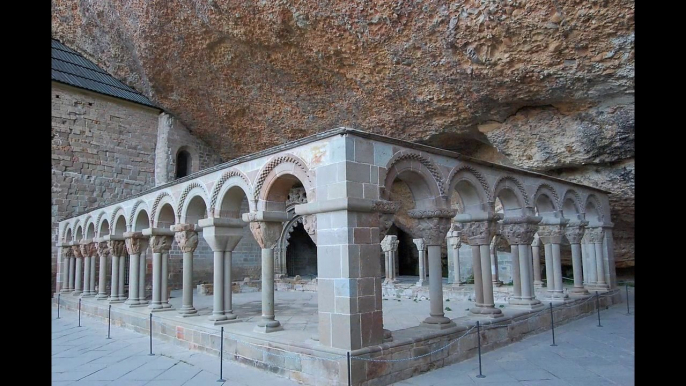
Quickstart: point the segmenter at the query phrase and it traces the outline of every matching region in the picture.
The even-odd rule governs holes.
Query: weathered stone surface
[[[615,246],[618,265],[633,265],[633,173],[634,2],[626,0],[549,2],[544,0],[501,2],[471,1],[453,3],[377,1],[372,3],[291,1],[273,2],[184,0],[174,4],[133,0],[117,2],[80,2],[73,0],[52,0],[52,34],[143,93],[175,115],[226,159],[250,153],[329,128],[343,125],[451,149],[490,160],[532,168],[610,190],[615,218]]]

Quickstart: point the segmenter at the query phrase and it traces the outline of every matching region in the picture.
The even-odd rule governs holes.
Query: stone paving
[[[622,303],[601,311],[601,327],[597,327],[598,322],[595,314],[555,328],[557,347],[550,347],[551,335],[548,331],[483,355],[482,373],[487,377],[478,379],[478,359],[474,358],[411,378],[395,384],[402,385],[465,385],[496,382],[500,385],[634,385],[634,308],[633,287],[630,292],[631,315],[626,315],[626,304]],[[186,385],[219,384],[219,359],[208,354],[189,350],[164,342],[153,340],[153,356],[149,356],[149,336],[112,325],[111,340],[106,339],[108,326],[100,320],[82,315],[82,327],[77,327],[77,312],[61,310],[59,321],[53,304],[52,373],[53,385]],[[255,385],[269,382],[270,386],[298,384],[294,381],[225,359],[223,374],[226,384]],[[418,319],[423,319],[422,309],[428,309],[428,301],[398,300],[389,299],[384,304],[384,318],[388,318],[387,327],[404,328],[402,322],[416,325]],[[277,292],[276,311],[279,316],[279,298],[287,305],[291,299],[299,299],[300,307],[316,299],[316,293],[310,293],[315,298],[311,299],[301,293]],[[295,327],[301,323],[303,329],[312,329],[307,315],[298,316],[282,308],[280,320]],[[245,306],[243,313],[253,309],[253,302],[259,300],[259,293],[233,294]],[[211,296],[196,296],[194,302],[200,311],[205,308],[205,301],[211,304]],[[463,305],[455,302],[456,309],[464,311]],[[299,308],[293,304],[289,304],[288,310]],[[258,315],[243,315],[248,319]]]

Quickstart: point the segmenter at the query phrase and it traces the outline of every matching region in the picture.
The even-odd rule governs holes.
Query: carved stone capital
[[[540,239],[543,244],[557,244],[561,243],[564,233],[565,229],[565,225],[561,225],[540,225],[538,232]]]
[[[103,256],[107,257],[110,253],[109,243],[105,241],[101,241],[96,243],[96,248],[98,256]]]
[[[82,258],[82,254],[81,250],[80,245],[75,245],[71,247],[72,252],[75,258]]]
[[[448,232],[446,237],[447,241],[448,247],[453,249],[457,249],[461,246],[462,242],[462,226],[457,223],[452,223],[449,231]]]
[[[423,217],[419,218],[418,231],[422,234],[427,246],[442,245],[444,239],[447,232],[450,227],[450,217]]]
[[[70,246],[62,246],[62,256],[66,258],[70,258],[74,256],[73,254],[72,247]]]
[[[152,249],[153,253],[163,253],[167,252],[171,249],[173,240],[173,236],[163,235],[154,235],[150,237],[150,245]]]
[[[381,238],[385,237],[388,230],[393,224],[393,222],[395,215],[394,213],[379,213],[379,233]]]
[[[383,252],[396,252],[398,247],[399,242],[396,235],[386,235],[380,244],[381,247]]]
[[[125,239],[125,243],[127,251],[129,255],[139,255],[141,250],[141,246],[140,239],[138,238],[130,237]]]
[[[262,249],[271,249],[275,247],[280,236],[283,226],[283,222],[267,221],[251,221],[249,225],[252,233],[255,239]]]
[[[540,245],[540,236],[537,234],[535,234],[533,238],[533,240],[531,244],[532,247],[539,247]]]
[[[415,238],[417,239],[413,239],[413,243],[417,246],[418,251],[425,251],[427,250],[427,246],[423,238]]]
[[[124,241],[120,240],[108,240],[107,243],[108,248],[111,254],[118,257],[124,256],[125,250],[125,245]]]
[[[390,213],[395,214],[400,209],[401,203],[396,201],[377,200],[372,203],[371,212]]]
[[[90,243],[86,243],[88,244],[80,244],[79,247],[81,257],[86,258],[86,257],[90,257]]]
[[[570,243],[571,244],[578,244],[580,243],[585,232],[585,229],[583,225],[574,225],[570,226],[568,225],[565,230],[565,235]]]
[[[186,230],[175,231],[174,238],[179,246],[182,252],[187,253],[192,253],[196,249],[198,242],[198,233],[193,229],[184,229]]]
[[[311,214],[313,215],[306,215],[302,216],[303,222],[303,226],[306,231],[312,240],[315,244],[317,243],[316,230],[317,221],[316,214]]]
[[[510,245],[530,245],[533,241],[535,235],[539,228],[538,224],[542,217],[528,216],[517,218],[507,218],[503,220],[501,231],[501,235],[507,240]]]
[[[466,234],[469,245],[475,246],[476,245],[489,245],[494,235],[495,235],[497,223],[493,221],[475,221],[473,222],[467,222],[463,223],[463,233]]]
[[[605,232],[603,228],[601,227],[595,227],[591,228],[587,228],[586,231],[590,243],[601,243],[603,242],[604,232]]]
[[[88,252],[88,256],[91,257],[95,257],[97,254],[97,242],[92,242],[87,245]]]

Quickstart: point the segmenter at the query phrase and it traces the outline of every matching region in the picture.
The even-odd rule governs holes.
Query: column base
[[[267,333],[283,330],[283,327],[278,320],[266,320],[264,319],[259,321],[252,331],[256,332]]]
[[[74,290],[71,294],[73,295],[71,296],[80,296],[82,293],[83,292],[79,290],[79,291]]]
[[[152,310],[157,309],[161,309],[163,308],[161,303],[150,303],[149,305],[148,303],[148,308]]]
[[[544,307],[543,303],[540,300],[536,299],[518,299],[516,303],[510,303],[511,307],[514,308],[519,309],[532,310]]]
[[[543,286],[543,282],[541,281],[534,281],[534,288],[542,288]]]
[[[146,304],[129,304],[128,307],[131,308],[139,308],[146,307],[146,309],[148,305]]]
[[[470,309],[470,312],[477,315],[481,316],[485,316],[493,318],[503,317],[504,316],[501,310],[494,307],[488,306],[478,306]]]
[[[242,322],[244,321],[241,319],[226,319],[228,320],[212,321],[213,325],[220,325],[233,323]],[[283,329],[282,327],[281,329]]]
[[[156,313],[157,312],[171,311],[175,311],[175,309],[173,308],[156,308],[154,309],[150,309],[150,312]]]
[[[492,281],[493,286],[497,287],[501,287],[503,284],[504,283],[500,280],[496,280],[498,281]]]
[[[552,302],[563,302],[567,300],[568,300],[568,295],[564,293],[554,292],[548,292],[542,297],[541,301]]]
[[[391,331],[387,329],[383,329],[383,342],[392,342],[393,340],[392,333]]]
[[[416,282],[416,286],[419,287],[423,286],[423,283],[425,283],[421,280],[420,280]]]
[[[236,316],[232,311],[224,311],[223,315],[227,317],[227,319],[232,320],[237,318],[237,314]]]
[[[178,311],[181,317],[189,317],[198,316],[197,310],[194,307],[190,306],[191,307],[185,306],[187,307],[182,306]]]
[[[173,309],[171,304],[167,303],[162,302],[164,303],[162,303],[163,308],[168,309]]]
[[[423,321],[420,324],[421,327],[426,327],[428,328],[441,330],[454,327],[457,325],[446,317],[429,316]]]
[[[574,287],[568,291],[568,293],[570,296],[575,295],[588,295],[589,293],[585,288],[581,287]]]
[[[62,289],[58,292],[63,293],[68,293],[73,291],[73,289],[71,289],[65,288],[67,289]]]
[[[98,300],[107,300],[108,298],[109,297],[105,294],[99,294],[95,296],[95,299]]]
[[[82,298],[93,297],[95,296],[95,294],[87,293],[83,293],[81,296]]]

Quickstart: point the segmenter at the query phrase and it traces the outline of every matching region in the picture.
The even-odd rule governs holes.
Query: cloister
[[[527,312],[544,308],[548,303],[565,304],[589,297],[596,292],[612,294],[616,289],[611,219],[607,191],[516,168],[485,162],[449,151],[347,128],[338,128],[226,162],[59,223],[58,293],[94,299],[93,307],[104,309],[110,304],[177,317],[178,322],[194,319],[203,326],[243,326],[235,333],[297,355],[347,352],[387,359],[405,343],[408,352],[465,329],[458,320],[446,317],[441,269],[441,248],[447,248],[449,264],[457,273],[456,285],[460,285],[460,267],[454,251],[463,244],[471,247],[474,300],[468,314],[487,322],[506,319],[494,299],[491,244],[497,234],[511,246],[512,286],[507,308]],[[419,251],[419,285],[429,280],[429,307],[410,344],[384,328],[382,293],[396,278],[397,237],[387,234],[401,205],[391,200],[390,188],[397,179],[408,185],[414,204],[406,214],[417,221],[421,237],[413,240]],[[316,246],[316,277],[318,332],[307,342],[283,343],[289,336],[274,305],[275,274],[287,272],[282,254],[288,227],[300,222]],[[246,225],[261,248],[261,319],[247,327],[232,305],[232,283],[243,278],[232,278],[232,253],[244,234]],[[213,251],[213,305],[211,315],[199,315],[194,304],[193,261],[199,238],[203,238]],[[175,242],[183,253],[182,305],[176,309],[169,303],[168,255]],[[574,287],[564,289],[560,250],[563,241],[571,246]],[[396,370],[386,368],[377,372],[357,368],[352,376],[362,383]],[[146,300],[145,258],[148,248],[152,255],[152,297]],[[338,369],[328,376],[312,370],[311,377],[344,382],[346,375]],[[546,281],[544,288],[539,256],[544,256]],[[241,211],[241,203],[247,199],[248,212]],[[293,188],[302,193],[293,199]],[[496,200],[503,206],[496,211]]]

